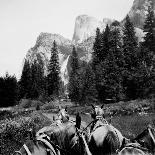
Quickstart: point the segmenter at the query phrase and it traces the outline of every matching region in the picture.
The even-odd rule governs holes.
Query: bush
[[[28,131],[31,129],[36,132],[37,131],[45,126],[47,126],[51,124],[51,121],[43,115],[42,114],[37,112],[33,112],[30,116],[28,120],[28,118],[21,118],[17,120],[5,120],[5,122],[0,125],[0,130],[1,144],[0,142],[1,154],[4,155],[9,155],[13,153],[15,151],[20,149],[20,148],[28,138]]]

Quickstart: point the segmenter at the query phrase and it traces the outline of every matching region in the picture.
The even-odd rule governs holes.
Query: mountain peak
[[[147,12],[148,7],[150,4],[151,2],[153,5],[154,13],[155,11],[155,0],[134,0],[133,5],[131,9],[128,14],[129,14],[130,17],[132,22],[134,23],[134,26],[142,29],[143,27]]]
[[[86,15],[80,15],[76,17],[75,24],[74,32],[73,37],[73,42],[78,43],[76,42],[80,43],[85,40],[92,36],[95,36],[97,26],[98,27],[102,30],[105,28],[106,24],[112,23],[110,21],[112,20],[108,19],[104,19],[103,21],[100,21],[94,17]]]

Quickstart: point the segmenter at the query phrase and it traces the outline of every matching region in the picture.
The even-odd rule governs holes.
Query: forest
[[[96,34],[93,49],[92,58],[90,62],[79,61],[76,46],[73,47],[71,56],[71,61],[70,65],[71,69],[69,73],[69,82],[67,86],[68,97],[71,101],[81,105],[93,103],[106,103],[108,99],[111,102],[126,101],[154,97],[155,93],[155,17],[153,9],[149,6],[143,29],[145,35],[142,41],[140,43],[135,34],[133,22],[132,24],[129,16],[127,15],[123,26],[118,21],[114,21],[111,25],[107,25],[104,31],[102,33],[98,27],[96,30]],[[65,88],[59,75],[60,73],[60,68],[58,58],[58,53],[57,44],[54,40],[51,50],[51,55],[48,66],[47,73],[45,73],[43,63],[41,58],[36,60],[32,63],[25,59],[20,79],[18,81],[14,75],[13,76],[8,73],[3,77],[0,77],[0,107],[7,107],[17,105],[21,99],[39,100],[43,102],[66,97],[64,92]]]

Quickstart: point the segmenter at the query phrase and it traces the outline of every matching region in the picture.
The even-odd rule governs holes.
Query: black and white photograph
[[[155,0],[0,0],[0,155],[155,155]]]

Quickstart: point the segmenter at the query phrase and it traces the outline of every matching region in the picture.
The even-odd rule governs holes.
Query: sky
[[[19,78],[22,70],[23,61],[26,54],[29,49],[34,46],[38,35],[42,32],[56,33],[60,34],[66,38],[71,39],[73,35],[74,31],[75,18],[79,15],[84,14],[95,17],[100,20],[104,18],[108,18],[115,19],[119,21],[123,19],[129,11],[133,3],[133,0],[0,0],[0,76],[4,76],[6,72]]]

